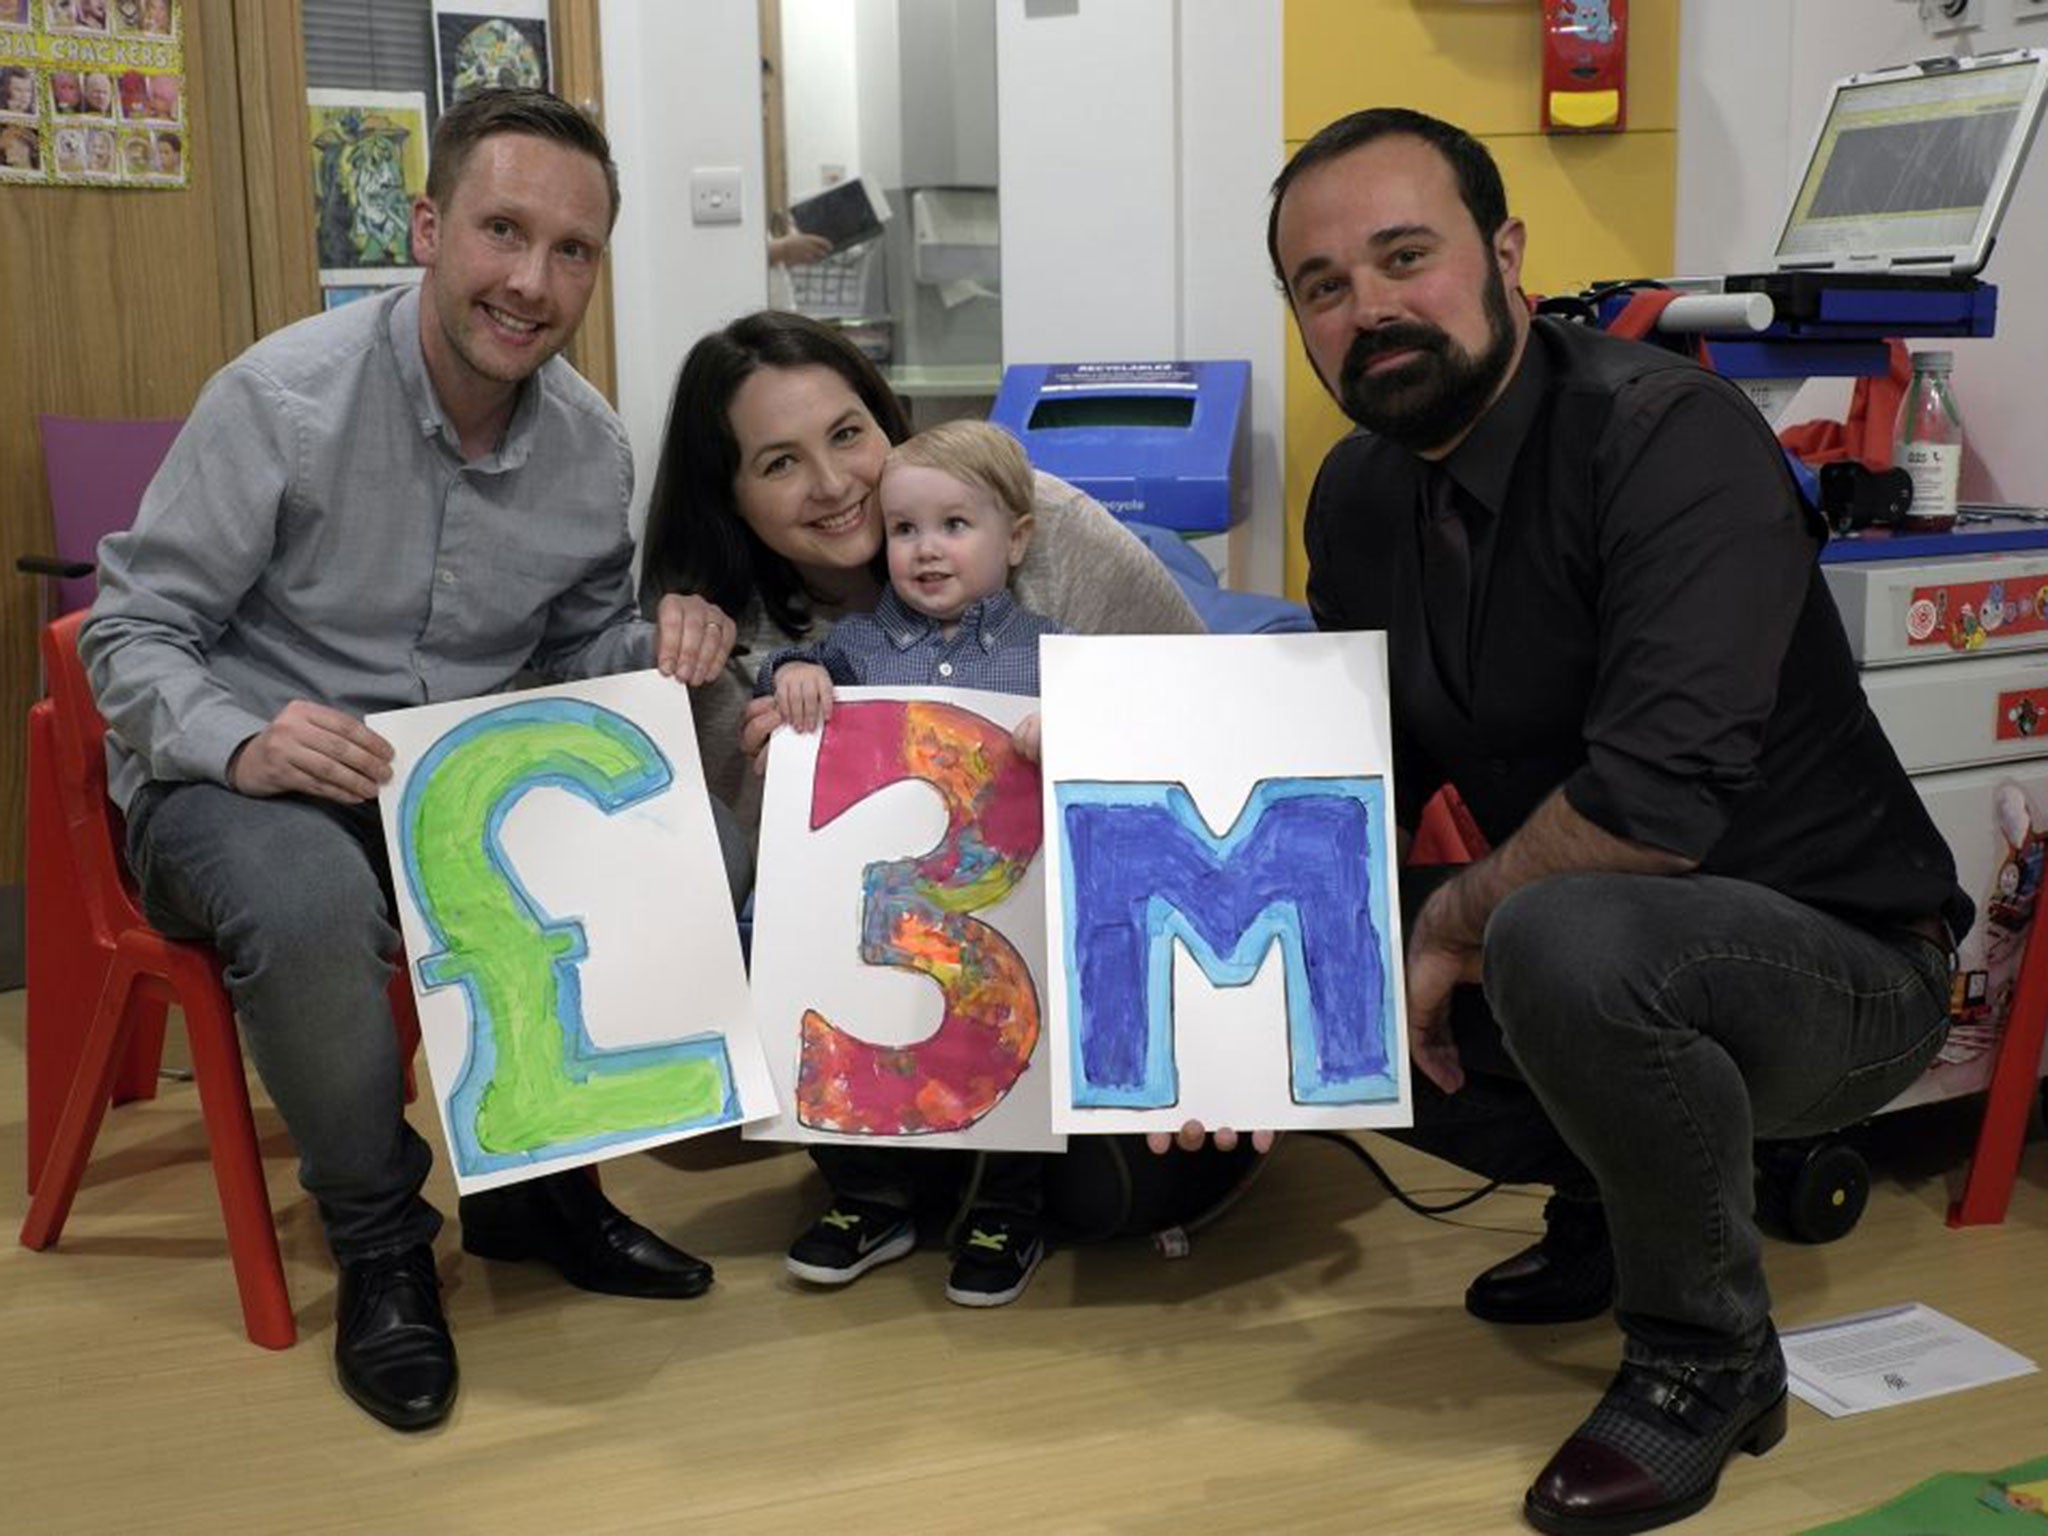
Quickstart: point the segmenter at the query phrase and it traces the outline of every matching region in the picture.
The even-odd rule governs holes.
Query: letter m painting
[[[1398,970],[1391,935],[1384,783],[1375,776],[1278,776],[1258,780],[1225,830],[1214,833],[1181,783],[1072,779],[1054,785],[1061,884],[1060,934],[1065,960],[1069,1100],[1075,1110],[1170,1110],[1184,1105],[1174,978],[1176,951],[1186,952],[1212,989],[1245,988],[1269,965],[1279,969],[1286,1027],[1246,1046],[1249,1055],[1284,1033],[1286,1095],[1271,1094],[1273,1115],[1236,1124],[1284,1124],[1286,1105],[1331,1108],[1390,1105],[1400,1100]],[[1280,1081],[1280,1063],[1246,1061],[1243,1075]]]

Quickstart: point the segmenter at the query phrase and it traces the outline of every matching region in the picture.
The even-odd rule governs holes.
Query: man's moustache
[[[1416,351],[1439,355],[1444,349],[1445,338],[1442,332],[1430,329],[1411,328],[1402,330],[1383,330],[1361,335],[1354,340],[1347,352],[1342,369],[1342,378],[1348,382],[1360,377],[1373,360],[1384,355],[1404,351]]]

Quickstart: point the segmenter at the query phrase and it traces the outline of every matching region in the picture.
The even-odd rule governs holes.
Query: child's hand
[[[808,733],[822,726],[832,713],[834,693],[830,675],[824,667],[812,663],[792,662],[776,669],[774,692],[777,708],[787,723],[800,733]]]
[[[1035,764],[1039,762],[1041,735],[1040,714],[1035,711],[1022,719],[1014,729],[1011,738],[1014,749],[1026,760]]]

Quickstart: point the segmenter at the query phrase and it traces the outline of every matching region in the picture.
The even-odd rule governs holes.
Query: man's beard
[[[1339,405],[1359,425],[1417,454],[1438,448],[1470,426],[1490,400],[1508,367],[1516,341],[1504,279],[1495,269],[1483,295],[1490,336],[1482,353],[1471,354],[1437,327],[1419,322],[1396,323],[1356,336],[1343,362],[1337,393]],[[1366,368],[1375,358],[1404,350],[1420,354],[1382,374],[1367,374]]]

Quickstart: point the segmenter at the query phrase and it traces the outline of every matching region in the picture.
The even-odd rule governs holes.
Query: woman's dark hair
[[[702,337],[687,354],[678,376],[651,495],[642,556],[641,602],[649,612],[666,592],[698,593],[738,618],[757,593],[772,621],[794,639],[809,627],[809,599],[799,575],[787,559],[769,549],[739,515],[735,494],[740,452],[729,411],[740,386],[760,368],[827,367],[846,381],[892,444],[909,437],[909,423],[897,398],[872,362],[838,331],[802,315],[761,310]]]

